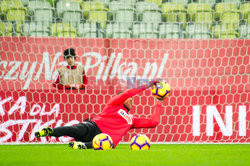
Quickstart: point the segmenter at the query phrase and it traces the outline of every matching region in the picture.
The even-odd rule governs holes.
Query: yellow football
[[[101,133],[97,135],[93,138],[92,143],[92,145],[93,149],[98,150],[109,150],[113,148],[113,143],[112,139],[109,135],[104,133]]]
[[[150,145],[151,145],[149,138],[145,135],[140,134],[136,135],[132,138],[130,142],[130,146],[131,150],[148,150],[150,149]]]
[[[165,81],[161,81],[157,83],[154,83],[153,87],[152,85],[152,93],[157,99],[162,100],[164,99],[169,95],[170,91],[170,85]]]

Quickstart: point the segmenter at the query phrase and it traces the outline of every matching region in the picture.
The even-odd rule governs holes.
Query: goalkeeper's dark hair
[[[126,91],[127,90],[123,90],[121,91],[120,91],[116,94],[118,95]],[[132,97],[131,97],[132,99],[134,98]]]
[[[124,92],[125,90],[121,91],[120,91],[116,94],[118,95]]]
[[[118,95],[126,91],[124,90],[122,91],[120,91],[116,94]],[[131,110],[129,109],[124,105],[125,109],[127,109],[128,112]],[[131,97],[132,99],[134,98],[132,97]]]

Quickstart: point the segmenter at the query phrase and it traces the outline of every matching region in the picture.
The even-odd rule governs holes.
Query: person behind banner
[[[67,63],[67,66],[64,66],[58,69],[58,77],[57,75],[56,80],[52,85],[58,89],[84,89],[88,82],[87,75],[86,77],[84,66],[75,64],[76,54],[75,55],[75,51],[73,48],[69,48],[65,50],[64,51],[64,58]]]
[[[79,149],[92,149],[92,140],[97,134],[101,133],[105,133],[109,135],[112,139],[114,143],[114,149],[122,138],[130,129],[139,128],[152,128],[156,127],[159,123],[160,119],[160,110],[163,109],[162,104],[162,100],[157,101],[155,105],[152,110],[152,115],[148,118],[141,118],[135,117],[129,112],[132,107],[132,103],[133,99],[132,97],[148,88],[153,86],[156,81],[151,81],[147,84],[144,84],[138,87],[131,89],[126,90],[111,98],[106,104],[104,108],[101,113],[88,120],[81,122],[76,125],[72,126],[65,126],[53,128],[47,127],[35,132],[35,136],[38,138],[40,137],[53,136],[58,137],[65,136],[69,136],[74,138],[76,142],[70,142],[69,145],[71,147],[76,147]]]

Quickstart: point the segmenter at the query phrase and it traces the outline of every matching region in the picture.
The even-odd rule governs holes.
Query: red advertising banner
[[[34,132],[46,126],[52,126],[73,125],[97,114],[101,111],[107,101],[119,91],[126,88],[131,88],[128,82],[132,79],[142,80],[154,78],[162,78],[171,84],[171,93],[164,102],[164,110],[161,110],[161,120],[159,126],[153,129],[142,129],[132,130],[123,138],[125,142],[129,141],[135,133],[144,133],[154,142],[250,142],[250,115],[249,111],[250,71],[249,59],[250,51],[250,40],[195,40],[185,39],[171,40],[121,39],[100,39],[64,38],[0,37],[0,52],[1,56],[0,67],[0,143],[11,142],[15,143],[26,142],[68,141],[70,139],[65,137],[58,139],[53,138],[49,139],[43,138],[38,140],[34,136]],[[58,90],[52,86],[59,67],[66,64],[62,55],[63,50],[70,47],[75,48],[77,54],[76,63],[85,65],[85,69],[89,82],[85,90]],[[133,98],[134,108],[130,111],[134,116],[143,117],[149,117],[156,99],[151,94],[150,89]]]

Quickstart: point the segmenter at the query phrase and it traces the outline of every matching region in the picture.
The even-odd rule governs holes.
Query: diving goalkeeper
[[[57,137],[64,136],[69,136],[74,138],[76,142],[70,142],[69,145],[71,147],[75,146],[79,149],[88,149],[92,148],[92,140],[97,134],[101,133],[105,133],[111,136],[115,148],[122,138],[130,129],[137,128],[152,128],[157,126],[160,120],[160,110],[162,107],[162,101],[157,101],[153,108],[153,112],[150,118],[140,118],[132,117],[134,116],[128,113],[132,106],[132,97],[141,92],[152,86],[156,82],[160,81],[150,81],[149,83],[140,86],[134,89],[129,89],[117,95],[110,99],[104,108],[101,113],[89,120],[84,121],[74,126],[67,126],[52,128],[48,127],[34,133],[36,137],[53,136]]]

